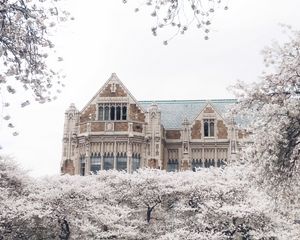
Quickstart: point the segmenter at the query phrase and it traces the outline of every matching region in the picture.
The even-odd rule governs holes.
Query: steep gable
[[[80,122],[85,122],[90,120],[92,121],[96,120],[96,116],[97,106],[98,103],[121,102],[126,102],[128,105],[128,113],[130,120],[139,121],[143,122],[145,119],[144,110],[133,96],[120,80],[114,72],[111,76],[100,89],[93,97],[85,106],[81,111]]]
[[[203,120],[208,119],[214,119],[216,131],[216,135],[215,137],[219,139],[227,139],[228,137],[228,127],[223,115],[215,108],[214,104],[209,101],[208,101],[202,110],[192,123],[191,134],[192,139],[201,139],[201,137],[203,137],[202,129],[203,130],[202,124]]]

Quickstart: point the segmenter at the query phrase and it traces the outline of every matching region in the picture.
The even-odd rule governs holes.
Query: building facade
[[[126,171],[130,173],[140,168],[146,167],[162,169],[169,171],[175,171],[190,170],[201,167],[220,167],[234,157],[245,136],[242,130],[237,129],[232,120],[226,120],[225,115],[229,108],[236,102],[232,99],[220,100],[146,101],[137,101],[114,73],[82,110],[78,111],[73,103],[65,113],[65,118],[63,140],[63,151],[61,165],[61,173],[86,175],[102,170],[116,169]]]

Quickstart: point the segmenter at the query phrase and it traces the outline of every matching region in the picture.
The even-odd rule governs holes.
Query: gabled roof
[[[217,100],[169,100],[147,101],[139,101],[140,104],[146,111],[152,103],[157,104],[161,113],[161,121],[163,126],[167,129],[178,129],[182,128],[182,123],[186,117],[191,124],[208,103],[219,113],[224,117],[224,114],[228,111],[231,106],[237,102],[235,99],[219,99]]]
[[[129,96],[133,101],[137,103],[137,105],[141,108],[138,101],[137,101],[131,93],[122,82],[118,77],[116,74],[117,73],[112,73],[110,77],[104,84],[91,99],[83,108],[80,112],[83,112],[94,100],[107,86],[109,84],[114,81],[115,82],[117,82]]]

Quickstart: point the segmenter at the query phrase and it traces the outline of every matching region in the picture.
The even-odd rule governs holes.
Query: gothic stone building
[[[137,101],[118,78],[116,74],[112,75],[104,85],[81,111],[77,110],[73,103],[65,113],[65,119],[63,141],[63,150],[61,166],[61,173],[86,175],[101,170],[107,170],[111,169],[124,170],[130,173],[139,168],[148,167],[175,171],[190,170],[201,167],[220,167],[235,155],[237,147],[244,137],[243,133],[234,126],[231,121],[226,121],[224,115],[230,106],[234,104],[236,100],[210,100],[156,101]]]

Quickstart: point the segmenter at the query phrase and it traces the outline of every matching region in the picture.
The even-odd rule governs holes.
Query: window
[[[225,165],[226,165],[225,160],[224,162],[222,158],[221,161],[219,158],[217,161],[217,167],[221,167]]]
[[[116,111],[116,120],[121,120],[121,107],[119,106],[117,106]]]
[[[214,137],[215,133],[214,132],[214,119],[205,119],[204,122],[204,137]]]
[[[85,175],[85,157],[83,154],[80,158],[80,175],[83,176]]]
[[[169,160],[168,162],[167,171],[169,172],[173,172],[178,171],[178,160]]]
[[[206,168],[210,167],[209,166],[208,160],[205,160],[204,163],[204,167]]]
[[[122,111],[122,120],[126,120],[127,118],[127,107],[125,106],[123,106]]]
[[[127,104],[123,103],[117,103],[119,104],[112,103],[108,103],[110,104],[99,104],[98,109],[98,120],[103,121],[112,121],[127,120]]]
[[[114,162],[114,158],[112,153],[105,153],[105,154],[103,158],[104,164],[103,169],[105,170],[109,170],[113,169]]]
[[[200,160],[196,159],[193,159],[192,164],[192,170],[195,171],[199,168],[202,168],[203,166],[201,158]]]
[[[97,172],[101,170],[101,160],[100,155],[94,154],[92,154],[91,157],[91,167],[90,171],[96,174]]]
[[[104,120],[109,120],[109,110],[110,110],[108,106],[105,107]]]
[[[99,106],[98,113],[98,120],[103,120],[103,107],[101,106]]]
[[[138,154],[133,154],[132,159],[132,171],[135,171],[140,168],[140,155]]]
[[[110,120],[115,120],[115,107],[113,106],[111,106],[110,111]]]
[[[118,152],[117,159],[117,165],[116,169],[121,171],[124,170],[126,171],[127,169],[127,158],[126,154],[121,153],[120,155]]]

